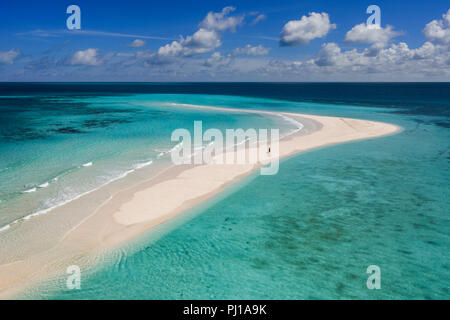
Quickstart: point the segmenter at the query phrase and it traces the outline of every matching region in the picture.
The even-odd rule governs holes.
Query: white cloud
[[[185,51],[185,55],[189,55],[202,53],[210,51],[220,46],[221,42],[219,35],[213,30],[200,29],[191,36],[187,37],[182,43],[184,47]]]
[[[206,60],[204,65],[208,67],[220,68],[223,67],[229,66],[232,61],[232,60],[231,56],[223,56],[218,52],[214,52],[211,56],[211,57]]]
[[[232,10],[225,8],[218,13],[209,13],[193,34],[182,37],[161,47],[156,51],[138,49],[133,52],[105,53],[100,54],[96,48],[78,51],[69,59],[69,63],[80,65],[105,65],[105,68],[81,68],[72,71],[95,74],[99,71],[103,73],[123,76],[128,75],[128,79],[157,80],[192,80],[205,81],[210,78],[225,81],[252,81],[256,80],[279,81],[438,81],[448,81],[450,77],[450,60],[449,45],[445,39],[450,21],[450,13],[445,14],[443,19],[435,22],[443,30],[429,33],[431,21],[424,30],[429,40],[419,47],[410,49],[404,42],[391,44],[391,39],[398,34],[392,27],[366,30],[364,24],[354,26],[346,35],[346,42],[363,43],[369,44],[365,49],[343,49],[336,43],[325,43],[313,57],[298,61],[294,58],[272,59],[267,56],[270,49],[260,45],[247,45],[235,49],[229,54],[220,54],[217,49],[222,45],[222,36],[226,30],[234,30],[239,24],[228,19]],[[296,21],[290,21],[284,26],[280,41],[285,41],[284,45],[293,45],[307,43],[313,39],[323,37],[337,26],[331,24],[327,14],[312,13]],[[49,73],[52,66],[67,66],[67,61],[42,59],[39,63],[43,66],[41,72]],[[14,50],[0,53],[0,63],[12,63],[19,52]],[[261,14],[256,12],[247,14],[250,21]],[[183,59],[198,54],[205,55],[202,59]],[[131,44],[142,38],[136,36]]]
[[[319,66],[330,66],[337,65],[342,58],[341,50],[339,46],[335,43],[328,43],[323,45],[321,50],[318,52],[316,61],[314,62]]]
[[[370,57],[374,57],[377,56],[382,49],[385,48],[386,44],[387,43],[377,42],[373,44],[370,47],[365,50],[365,55]]]
[[[413,58],[416,59],[428,59],[433,58],[434,55],[440,51],[442,51],[442,47],[433,45],[431,42],[425,42],[422,46],[422,47],[412,50],[413,52]]]
[[[266,19],[268,17],[264,14],[258,14],[253,20],[251,23],[251,25],[255,25],[260,22]]]
[[[414,81],[447,81],[450,77],[450,54],[447,46],[435,45],[430,42],[426,42],[420,47],[412,49],[405,43],[392,44],[387,48],[381,48],[376,56],[369,55],[369,48],[362,50],[353,49],[349,50],[343,50],[335,43],[326,43],[313,59],[301,61],[293,61],[278,59],[272,59],[255,71],[256,78],[263,79],[287,81]]]
[[[330,23],[329,15],[326,13],[319,13],[311,12],[308,17],[304,16],[299,20],[293,20],[286,23],[281,32],[281,37],[280,44],[284,46],[304,45],[308,43],[312,40],[317,38],[321,38],[328,34],[332,30],[336,28],[336,25]]]
[[[144,61],[144,66],[157,65],[167,65],[173,62],[174,61],[173,57],[168,54],[169,55],[161,55],[157,53],[153,53],[148,50],[144,50],[146,51],[137,51],[135,55],[135,58],[139,61]]]
[[[179,43],[185,40],[183,38],[180,42],[176,41],[174,41],[171,43],[159,48],[158,53],[159,55],[164,56],[177,56],[181,54],[183,50],[183,47],[181,43]]]
[[[378,42],[365,49],[353,49],[345,50],[335,43],[325,43],[314,58],[298,61],[286,59],[271,59],[261,56],[256,58],[248,54],[260,46],[253,46],[249,45],[234,50],[231,54],[223,55],[216,51],[204,60],[196,59],[182,60],[171,57],[166,58],[149,52],[141,54],[145,62],[152,66],[152,72],[161,72],[162,75],[170,73],[176,74],[177,80],[188,79],[207,80],[209,77],[225,81],[240,80],[250,81],[264,79],[270,81],[388,81],[443,81],[450,78],[450,54],[447,45],[441,45],[428,42],[417,48],[409,48],[406,43],[401,42],[387,46]]]
[[[14,62],[14,61],[20,53],[20,51],[13,49],[12,49],[8,51],[0,51],[0,64],[13,64]]]
[[[367,26],[364,22],[363,24],[356,25],[350,30],[347,33],[345,37],[345,41],[351,43],[361,43],[365,44],[376,43],[380,43],[387,44],[390,40],[392,38],[401,34],[401,33],[394,31],[393,30],[392,26],[387,26],[384,28],[380,27],[376,28],[371,26]]]
[[[190,56],[203,53],[208,52],[213,50],[221,45],[221,41],[219,36],[217,32],[213,30],[200,29],[191,36],[188,36],[185,40],[182,36],[179,41],[174,41],[171,43],[159,48],[158,54],[162,56]]]
[[[252,46],[248,44],[243,48],[237,48],[233,51],[233,55],[237,56],[239,55],[258,56],[263,56],[268,54],[270,49],[265,47],[261,45],[256,46]]]
[[[180,37],[180,39],[164,46],[160,47],[157,54],[162,57],[178,57],[182,56],[186,57],[213,51],[213,50],[222,45],[220,31],[230,30],[234,31],[238,25],[242,24],[243,16],[230,16],[228,15],[236,9],[232,7],[226,7],[219,13],[209,12],[202,22],[200,24],[200,29],[190,36],[185,37]]]
[[[201,23],[200,22],[200,27],[208,30],[212,30],[223,31],[228,30],[235,31],[237,26],[243,22],[243,16],[228,16],[231,12],[235,11],[235,7],[228,6],[223,8],[221,12],[215,13],[210,11]]]
[[[134,48],[140,48],[145,46],[146,45],[146,41],[139,39],[135,39],[134,41],[126,45],[129,47]]]
[[[89,48],[89,49],[77,51],[73,56],[71,62],[72,65],[82,65],[97,66],[102,64],[102,62],[98,57],[98,49]]]
[[[346,73],[357,72],[362,74],[373,73],[383,73],[397,76],[410,74],[423,75],[429,73],[434,73],[442,75],[450,74],[450,67],[448,63],[450,60],[450,54],[447,46],[436,46],[429,42],[424,43],[421,47],[414,49],[410,49],[406,43],[400,42],[389,47],[380,49],[376,56],[368,54],[370,49],[359,51],[355,49],[344,51],[335,43],[330,43],[324,44],[322,48],[318,53],[316,58],[309,61],[312,62],[321,69],[325,68],[327,72],[342,73]]]
[[[443,44],[447,44],[450,43],[450,8],[446,13],[442,15],[443,20],[434,20],[427,24],[423,31],[425,35],[428,40]]]

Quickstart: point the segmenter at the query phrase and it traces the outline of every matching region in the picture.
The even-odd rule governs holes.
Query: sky
[[[290,0],[226,1],[205,0],[187,1],[136,1],[70,0],[37,1],[1,0],[0,8],[0,81],[222,81],[450,81],[450,2],[446,0],[374,1],[354,0],[342,1],[330,0],[294,1]],[[80,29],[69,30],[67,20],[72,29],[78,19],[70,19],[74,11],[66,12],[70,4],[80,7]],[[365,12],[370,5],[378,6],[381,19],[366,22],[373,13]]]

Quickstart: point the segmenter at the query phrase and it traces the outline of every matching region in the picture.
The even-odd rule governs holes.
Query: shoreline
[[[63,213],[61,218],[70,216],[76,220],[74,226],[49,240],[45,249],[37,253],[30,249],[31,255],[26,252],[22,253],[22,259],[16,258],[10,263],[0,263],[0,298],[14,297],[32,286],[65,273],[67,266],[75,264],[82,266],[92,265],[98,255],[122,244],[204,202],[233,184],[257,170],[260,166],[251,164],[239,165],[203,165],[190,165],[170,166],[152,177],[133,186],[114,192],[113,188],[103,188],[54,210],[58,214],[51,214],[36,218],[44,220],[51,224],[59,213]],[[279,112],[188,105],[184,104],[171,104],[200,109],[278,115],[291,117],[305,125],[302,130],[280,140],[280,160],[298,153],[336,144],[384,136],[396,133],[401,129],[397,126],[374,121]],[[87,202],[97,200],[91,211],[80,216],[76,203],[83,201]],[[101,204],[97,205],[100,198]]]

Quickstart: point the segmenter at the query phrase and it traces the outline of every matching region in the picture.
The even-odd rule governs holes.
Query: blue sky
[[[450,57],[448,48],[450,40],[450,5],[448,1],[337,1],[333,0],[295,1],[287,0],[273,1],[133,1],[13,1],[8,0],[0,2],[0,81],[448,81],[450,77]],[[73,3],[81,8],[81,31],[69,31],[66,26],[66,8]],[[374,3],[381,8],[381,26],[376,30],[367,30],[365,24],[367,19],[366,8]]]

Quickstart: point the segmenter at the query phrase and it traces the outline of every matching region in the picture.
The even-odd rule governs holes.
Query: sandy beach
[[[215,164],[170,166],[141,183],[128,185],[122,181],[82,197],[49,213],[18,225],[15,229],[19,229],[24,236],[15,236],[16,230],[8,231],[12,240],[3,244],[0,259],[0,298],[18,297],[31,286],[65,273],[67,266],[76,264],[85,267],[97,262],[102,253],[114,248],[212,197],[227,187],[258,169],[261,165],[247,164]],[[300,121],[304,126],[302,130],[281,140],[279,146],[279,157],[284,158],[305,151],[341,143],[384,136],[397,132],[401,128],[390,124],[365,120],[264,111],[180,105],[186,107],[220,110],[232,112],[263,113],[270,115],[283,115]],[[48,233],[49,225],[54,232]],[[20,248],[13,251],[9,248]],[[136,174],[144,174],[137,170]]]

